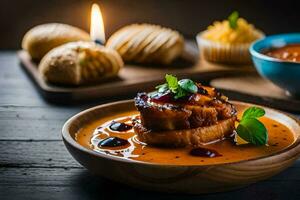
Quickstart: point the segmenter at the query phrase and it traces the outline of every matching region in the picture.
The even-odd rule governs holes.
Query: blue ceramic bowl
[[[300,33],[292,33],[288,34],[282,34],[269,36],[255,42],[251,46],[249,50],[251,55],[255,66],[260,75],[273,82],[273,83],[286,90],[292,95],[296,96],[300,96],[300,63],[285,61],[267,56],[262,53],[262,51],[272,48],[276,48],[284,46],[288,44],[296,44],[296,43],[300,44]]]

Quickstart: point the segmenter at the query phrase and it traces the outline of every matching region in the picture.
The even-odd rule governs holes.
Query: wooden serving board
[[[199,78],[201,82],[206,82],[214,78],[218,77],[235,76],[240,74],[245,71],[249,72],[254,70],[251,66],[247,66],[231,68],[221,65],[213,64],[203,61],[198,62],[198,49],[194,42],[186,42],[185,49],[182,59],[170,66],[149,66],[127,65],[120,71],[118,79],[95,85],[75,87],[56,86],[48,83],[43,80],[38,71],[37,64],[31,60],[30,56],[26,51],[22,50],[17,53],[21,62],[21,65],[34,82],[44,98],[49,101],[59,103],[66,103],[84,100],[98,99],[102,98],[103,99],[118,96],[122,96],[132,94],[141,91],[146,91],[154,88],[153,86],[162,82],[166,73],[176,75],[179,77]]]
[[[300,113],[300,100],[296,99],[287,95],[284,91],[268,81],[261,78],[256,72],[253,66],[230,66],[208,62],[203,59],[198,59],[198,50],[194,42],[186,43],[184,58],[189,64],[185,62],[181,63],[175,63],[171,66],[153,66],[127,65],[120,71],[118,79],[100,84],[87,86],[73,87],[55,86],[44,81],[37,70],[37,63],[34,63],[27,52],[22,50],[18,52],[21,63],[21,65],[36,85],[38,90],[46,100],[55,103],[66,104],[84,101],[99,100],[103,101],[120,99],[120,97],[132,97],[136,93],[140,91],[150,91],[154,86],[163,82],[166,73],[176,75],[180,78],[191,78],[200,82],[206,85],[211,85],[217,88],[232,100],[236,100],[259,104],[275,108],[292,112]],[[190,64],[194,61],[194,64]]]

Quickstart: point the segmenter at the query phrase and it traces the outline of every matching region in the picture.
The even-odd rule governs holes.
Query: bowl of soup
[[[70,118],[65,124],[62,131],[63,140],[68,150],[76,160],[94,174],[138,188],[171,193],[187,193],[194,194],[219,192],[237,189],[268,178],[282,171],[293,164],[300,155],[300,126],[298,120],[282,112],[264,107],[266,115],[260,119],[268,131],[268,144],[263,146],[243,145],[234,145],[231,139],[225,139],[216,143],[207,144],[203,146],[207,151],[205,156],[195,156],[191,154],[191,147],[173,148],[164,148],[148,145],[140,141],[135,131],[132,127],[132,119],[139,115],[132,100],[126,100],[97,106],[84,111]],[[238,117],[240,117],[246,109],[254,105],[241,102],[231,101],[237,110]]]
[[[255,42],[251,45],[250,49],[250,53],[255,66],[260,75],[287,91],[291,95],[299,97],[300,95],[300,33],[291,33],[287,34],[282,34],[269,36]]]

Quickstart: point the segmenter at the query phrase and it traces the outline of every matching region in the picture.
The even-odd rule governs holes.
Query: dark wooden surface
[[[19,65],[16,52],[1,52],[0,55],[0,200],[25,199],[127,199],[133,198],[152,199],[252,199],[300,199],[300,160],[287,170],[276,176],[270,179],[236,191],[216,194],[202,195],[195,196],[178,194],[166,194],[139,190],[104,179],[100,177],[95,177],[77,163],[69,154],[65,148],[61,139],[61,128],[66,119],[78,112],[84,109],[104,102],[99,99],[91,104],[77,105],[66,105],[62,106],[46,103],[35,89],[33,84],[24,73]]]

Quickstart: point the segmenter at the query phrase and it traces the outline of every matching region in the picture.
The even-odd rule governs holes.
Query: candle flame
[[[91,18],[90,35],[93,41],[99,41],[103,43],[104,45],[105,41],[105,36],[104,25],[102,15],[100,9],[100,7],[95,3],[92,5]]]

